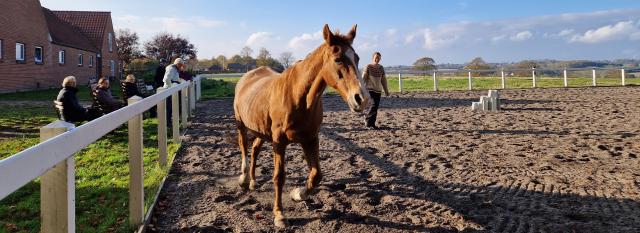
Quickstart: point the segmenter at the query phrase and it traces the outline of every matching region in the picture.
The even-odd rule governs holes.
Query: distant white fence
[[[125,123],[128,123],[130,178],[129,191],[130,223],[132,227],[140,227],[145,218],[144,207],[144,188],[142,113],[157,105],[159,163],[165,167],[167,163],[167,134],[166,105],[165,101],[170,95],[172,100],[172,127],[174,140],[179,143],[179,119],[184,128],[187,124],[187,118],[195,109],[195,101],[200,98],[201,77],[197,76],[193,81],[182,83],[167,89],[159,89],[157,93],[144,99],[135,96],[128,99],[129,105],[78,127],[63,121],[56,121],[40,129],[41,143],[13,155],[0,161],[0,201],[9,195],[36,178],[41,177],[41,232],[75,232],[75,163],[74,154]],[[182,116],[179,118],[178,101],[178,95],[182,95]]]
[[[532,68],[530,69],[502,69],[498,70],[494,69],[484,70],[450,69],[440,70],[432,70],[420,72],[409,72],[403,73],[398,71],[398,83],[399,91],[403,93],[403,74],[420,75],[432,75],[433,79],[433,85],[434,91],[438,91],[439,74],[457,74],[466,73],[468,80],[468,90],[473,90],[473,82],[474,74],[478,74],[482,73],[487,74],[500,74],[501,82],[501,88],[506,90],[508,77],[515,72],[530,72],[532,80],[532,88],[538,88],[538,83],[539,73],[553,71],[562,71],[563,81],[564,87],[569,87],[567,72],[570,71],[591,71],[592,82],[592,86],[597,86],[597,78],[596,71],[620,71],[621,86],[627,86],[626,80],[625,69],[597,68],[576,68],[554,69],[540,69]],[[392,73],[395,71],[387,72],[387,74]]]

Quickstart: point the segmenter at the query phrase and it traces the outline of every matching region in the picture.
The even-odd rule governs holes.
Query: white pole
[[[537,87],[536,78],[535,67],[532,67],[532,87],[535,88]]]
[[[438,82],[436,74],[436,71],[433,71],[433,77],[434,87],[434,91],[436,91],[437,93],[438,89]]]
[[[472,90],[472,78],[470,70],[468,73],[468,90]]]
[[[41,176],[40,210],[41,218],[41,232],[45,233],[62,232],[75,232],[75,160],[73,155],[56,165]],[[40,128],[40,141],[43,142],[58,135],[73,129],[74,125],[70,123],[59,120]]]
[[[400,94],[402,94],[403,90],[403,86],[402,83],[403,85],[402,78],[402,73],[398,73],[398,77],[399,89]]]
[[[567,71],[566,67],[563,71],[563,75],[564,85],[565,88],[568,87]]]
[[[128,120],[128,132],[129,154],[130,181],[129,182],[129,196],[130,226],[137,227],[141,225],[144,220],[144,179],[143,156],[143,120],[142,113]],[[143,99],[137,96],[134,96],[128,99],[128,104],[131,105]]]
[[[502,89],[506,89],[505,75],[504,70],[501,70],[501,77]]]
[[[171,100],[172,106],[171,105],[172,110],[171,114],[172,128],[172,136],[175,143],[179,143],[180,141],[179,128],[179,96],[179,92],[176,92],[172,94]]]
[[[621,70],[622,86],[626,86],[625,74],[625,70],[623,69],[621,69]]]
[[[596,81],[596,70],[594,69],[592,69],[592,84],[594,87],[597,86]]]
[[[166,166],[168,154],[167,145],[167,126],[166,99],[162,99],[157,105],[157,111],[158,129],[157,133],[158,143],[159,159],[159,163],[162,167]],[[157,89],[157,94],[166,90],[166,89],[162,87]]]
[[[194,81],[190,81],[189,89],[188,94],[189,92],[189,112],[191,116],[194,116],[195,110],[196,95],[195,92],[195,83]]]
[[[186,86],[180,91],[181,97],[181,124],[184,130],[188,125],[188,100],[189,97],[187,92],[188,90],[188,86]]]

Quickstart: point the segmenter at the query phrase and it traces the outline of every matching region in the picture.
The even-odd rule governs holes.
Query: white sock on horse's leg
[[[298,187],[300,188],[296,188],[290,192],[290,197],[295,201],[303,201],[308,199],[309,198],[308,196],[307,189],[302,187]]]

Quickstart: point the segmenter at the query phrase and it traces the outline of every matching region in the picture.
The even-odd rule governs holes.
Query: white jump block
[[[472,105],[472,111],[489,111],[496,112],[500,110],[500,105],[499,94],[497,90],[489,90],[488,95],[486,96],[481,96],[479,102],[473,102]]]

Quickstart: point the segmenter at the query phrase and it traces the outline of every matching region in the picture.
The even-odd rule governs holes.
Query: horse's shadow
[[[347,129],[336,127],[321,134],[375,167],[393,176],[392,180],[381,183],[373,182],[360,182],[355,185],[355,191],[348,191],[349,196],[365,194],[379,202],[380,197],[386,195],[436,202],[450,208],[466,220],[479,224],[482,228],[477,230],[465,229],[464,232],[477,231],[506,232],[605,232],[610,230],[599,226],[616,226],[617,231],[628,232],[640,232],[640,203],[635,199],[605,197],[592,192],[585,196],[556,190],[533,190],[528,188],[532,183],[514,181],[510,186],[502,186],[494,182],[484,185],[430,181],[380,156],[369,153],[363,148],[333,132],[347,132]],[[439,231],[444,229],[428,229],[418,225],[408,225],[386,222],[375,222],[377,226],[420,231]],[[364,178],[353,178],[332,180],[326,187],[332,190],[344,184],[353,184]],[[411,182],[411,188],[401,185],[392,190],[388,188],[394,184]]]

